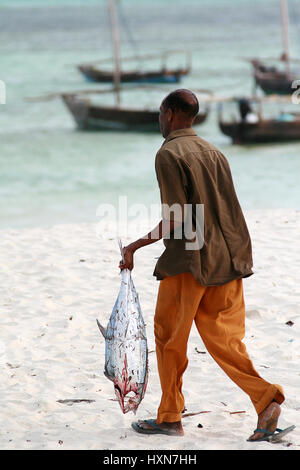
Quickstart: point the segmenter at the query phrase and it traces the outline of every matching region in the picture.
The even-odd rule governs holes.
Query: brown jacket
[[[176,204],[183,208],[189,203],[191,210],[192,225],[195,232],[197,221],[197,205],[202,204],[204,209],[204,235],[199,229],[197,238],[200,249],[187,249],[187,242],[192,240],[183,233],[182,239],[176,239],[176,235],[164,240],[165,250],[159,259],[154,270],[154,274],[158,280],[186,272],[190,272],[200,284],[207,286],[223,284],[235,279],[249,276],[253,273],[251,269],[253,264],[252,259],[251,241],[244,217],[234,187],[230,169],[227,159],[215,147],[198,136],[193,128],[176,130],[168,136],[156,156],[155,167],[163,206],[163,218],[167,220],[172,219],[186,221],[186,211],[182,211],[182,219],[177,215],[170,213],[164,209],[165,204],[170,206]]]

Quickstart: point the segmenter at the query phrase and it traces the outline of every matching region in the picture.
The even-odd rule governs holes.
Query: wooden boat
[[[272,66],[268,66],[256,59],[252,59],[251,62],[255,71],[253,72],[256,85],[260,87],[266,94],[274,94],[276,93],[282,95],[292,94],[295,90],[294,82],[299,79],[300,74],[293,73],[285,71],[281,71],[277,68]]]
[[[177,83],[181,81],[182,76],[188,75],[190,72],[190,67],[173,69],[164,68],[148,71],[137,70],[129,71],[120,71],[120,82],[123,83]],[[114,81],[114,73],[111,71],[107,71],[100,68],[94,64],[84,64],[77,67],[83,75],[89,80],[95,82],[109,83]]]
[[[277,118],[263,118],[261,104],[269,99],[251,98],[246,101],[258,102],[260,105],[260,110],[257,115],[257,122],[247,122],[246,115],[239,120],[224,120],[222,116],[222,106],[219,107],[219,116],[218,120],[220,129],[222,133],[231,138],[233,144],[243,144],[264,143],[283,142],[300,140],[300,114],[295,112],[280,113]],[[286,103],[290,103],[290,97],[286,99]],[[241,100],[233,99],[231,101],[239,102]],[[272,96],[271,101],[272,103],[276,102]],[[284,98],[278,102],[280,102],[280,103],[284,102]]]
[[[191,54],[186,51],[166,51],[157,55],[148,55],[142,56],[136,52],[136,55],[131,58],[127,57],[122,59],[122,62],[134,61],[139,63],[139,67],[134,70],[122,70],[120,65],[120,83],[178,83],[182,77],[190,73],[191,67]],[[90,81],[104,83],[114,82],[114,70],[106,70],[103,66],[105,62],[111,62],[111,59],[105,59],[93,64],[81,64],[77,66],[78,70]],[[170,68],[167,64],[168,56],[175,53],[185,53],[186,57],[186,63],[185,67]],[[147,70],[142,68],[140,64],[145,60],[156,59],[159,57],[161,60],[161,66]],[[118,19],[116,13],[114,20],[111,19],[112,33],[118,36],[118,43],[119,41],[119,33],[116,27]],[[110,18],[112,9],[110,0],[108,3]]]
[[[277,66],[273,66],[267,65],[265,61],[263,62],[259,59],[249,59],[253,67],[253,73],[255,84],[263,90],[267,94],[273,94],[275,93],[283,95],[291,94],[296,90],[292,83],[299,79],[300,73],[293,72],[291,69],[291,64],[292,60],[290,56],[289,31],[289,22],[288,5],[287,0],[280,0],[281,4],[282,39],[283,47],[283,52],[279,60],[284,65],[284,69],[282,70]]]
[[[61,96],[64,103],[72,115],[80,129],[89,130],[124,130],[147,131],[159,131],[159,110],[154,108],[128,107],[121,104],[121,93],[122,89],[120,84],[121,78],[119,42],[118,26],[115,5],[115,0],[109,0],[109,8],[112,31],[114,51],[114,86],[113,91],[115,98],[115,105],[110,106],[99,104],[87,98],[86,93],[62,93]],[[205,120],[208,113],[208,108],[206,107],[204,112],[195,117],[195,125],[199,124]],[[102,93],[106,90],[99,90],[94,92]],[[139,89],[146,88],[142,85],[138,85]],[[134,90],[133,85],[130,90]],[[91,90],[86,92],[91,94]]]
[[[123,130],[146,131],[154,132],[159,130],[159,109],[147,109],[118,106],[106,106],[94,104],[87,98],[82,95],[77,95],[73,93],[62,94],[63,101],[73,116],[76,123],[79,128],[85,130]],[[204,111],[198,114],[195,119],[194,125],[198,125],[205,121],[209,111],[207,106]]]
[[[80,129],[89,130],[124,130],[147,131],[159,131],[159,112],[158,108],[132,107],[121,105],[121,91],[125,91],[121,84],[120,51],[118,27],[115,4],[115,0],[108,0],[109,9],[113,41],[114,72],[113,77],[115,86],[111,89],[94,89],[60,93],[51,93],[43,97],[29,98],[30,101],[35,101],[48,100],[60,96]],[[100,104],[88,98],[87,95],[92,94],[102,94],[105,93],[113,93],[115,98],[115,105]],[[194,121],[194,125],[201,124],[207,117],[209,110],[207,103],[205,109],[197,115]],[[133,90],[136,88],[142,89],[147,87],[141,84],[139,85],[130,85],[127,89]],[[201,90],[201,93],[212,94],[207,90]]]
[[[275,119],[263,120],[255,124],[239,123],[219,121],[219,125],[222,132],[231,138],[234,144],[270,143],[275,142],[283,142],[300,140],[300,116],[297,116],[294,122],[281,122]]]

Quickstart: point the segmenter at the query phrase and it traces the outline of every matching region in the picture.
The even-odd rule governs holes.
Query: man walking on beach
[[[272,436],[279,436],[280,432],[276,429],[284,394],[281,386],[268,383],[256,373],[242,340],[245,333],[245,310],[242,279],[252,274],[252,256],[251,241],[242,211],[235,192],[229,165],[225,157],[215,147],[198,136],[192,128],[193,121],[199,110],[198,100],[191,91],[182,89],[170,93],[162,102],[159,115],[160,128],[165,141],[156,156],[155,167],[160,190],[162,206],[162,219],[158,226],[147,235],[124,248],[125,262],[120,261],[120,268],[134,269],[133,257],[136,250],[164,238],[165,250],[157,262],[154,274],[160,282],[154,321],[157,361],[162,393],[156,419],[139,421],[131,424],[136,431],[145,434],[183,435],[181,416],[184,405],[182,390],[182,376],[187,367],[187,343],[193,320],[208,351],[223,370],[250,398],[258,414],[258,426],[249,440],[254,441],[268,439]],[[188,220],[192,225],[194,238],[189,237],[183,229]],[[200,220],[198,207],[204,208],[204,225]]]

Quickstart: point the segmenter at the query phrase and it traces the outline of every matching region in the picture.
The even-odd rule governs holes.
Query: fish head
[[[121,377],[116,377],[114,381],[114,390],[122,411],[124,414],[130,411],[136,412],[137,409],[144,396],[146,390],[148,374],[146,372],[144,380],[141,384],[134,381],[132,377],[128,374],[127,365],[127,358],[125,353],[124,366]]]
[[[145,390],[146,386],[143,384],[138,384],[132,383],[130,387],[126,389],[120,387],[121,384],[117,384],[115,383],[114,387],[115,393],[122,411],[125,415],[128,412],[132,411],[135,413],[144,395]]]

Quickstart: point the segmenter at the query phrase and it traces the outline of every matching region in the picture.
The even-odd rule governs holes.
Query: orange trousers
[[[245,310],[242,279],[235,280],[223,285],[206,287],[200,285],[190,273],[185,273],[163,279],[160,283],[154,321],[154,327],[158,368],[162,392],[162,396],[157,415],[157,423],[166,422],[175,422],[181,420],[181,413],[184,408],[184,397],[182,393],[182,378],[188,364],[187,353],[187,344],[193,320],[208,351],[223,370],[242,390],[248,394],[258,414],[262,411],[274,400],[281,404],[284,400],[283,387],[266,382],[255,370],[242,341],[245,333]]]

